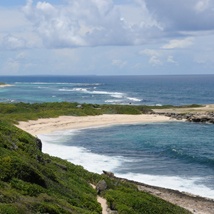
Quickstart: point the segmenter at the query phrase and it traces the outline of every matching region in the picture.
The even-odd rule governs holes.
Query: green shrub
[[[113,210],[117,210],[120,213],[125,213],[140,214],[144,213],[153,214],[184,214],[191,213],[177,206],[171,204],[161,199],[144,192],[139,191],[133,186],[131,187],[128,183],[128,187],[125,183],[120,183],[120,184],[117,188],[108,190],[106,191],[105,196],[107,200],[109,205]]]
[[[27,182],[25,182],[19,179],[13,178],[10,183],[11,183],[11,187],[17,189],[21,194],[25,195],[34,196],[38,196],[40,194],[45,192],[46,190],[40,186],[36,184]]]
[[[23,210],[21,210],[17,208],[13,205],[9,204],[0,204],[0,214],[23,214]]]

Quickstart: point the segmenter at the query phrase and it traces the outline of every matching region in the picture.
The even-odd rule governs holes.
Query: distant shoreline
[[[2,88],[11,86],[13,85],[7,84],[0,84],[0,88]]]

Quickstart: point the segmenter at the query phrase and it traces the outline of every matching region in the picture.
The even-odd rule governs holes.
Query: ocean
[[[172,121],[163,123],[147,123],[128,125],[119,125],[73,130],[66,130],[45,135],[39,135],[43,142],[43,151],[48,153],[68,160],[73,163],[81,165],[90,171],[100,173],[104,170],[113,172],[117,176],[126,178],[148,184],[182,191],[214,199],[214,128],[213,124],[207,124]],[[63,101],[85,103],[110,104],[151,105],[163,105],[170,104],[175,105],[200,104],[209,104],[214,103],[214,75],[188,75],[184,76],[74,76],[39,76],[17,77],[0,77],[0,82],[5,82],[12,85],[11,87],[0,88],[0,102],[27,102],[31,103],[38,102],[59,102]]]

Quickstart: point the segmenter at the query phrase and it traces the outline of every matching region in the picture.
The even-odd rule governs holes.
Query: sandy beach
[[[78,129],[90,127],[96,127],[113,125],[122,124],[133,124],[142,123],[161,122],[165,122],[170,121],[170,118],[165,116],[147,114],[137,115],[116,115],[104,114],[106,115],[92,116],[61,116],[57,118],[50,118],[44,119],[32,120],[25,122],[20,122],[17,126],[22,129],[33,135],[44,134],[50,133],[56,131],[74,129]]]
[[[111,126],[109,125],[126,124],[151,123],[156,122],[166,122],[172,120],[168,117],[159,115],[148,115],[110,115],[88,116],[77,117],[73,116],[61,116],[57,118],[49,118],[45,119],[33,120],[25,122],[21,122],[16,126],[22,129],[33,135],[43,134],[50,133],[56,131],[74,129],[80,129],[90,127]],[[163,188],[150,186],[144,184],[138,183],[138,187],[140,191],[145,191],[150,193],[170,202],[178,205],[187,209],[193,213],[198,214],[214,214],[214,200],[210,200],[205,198],[200,197]],[[106,202],[102,200],[100,202],[103,208],[103,214],[106,213]]]

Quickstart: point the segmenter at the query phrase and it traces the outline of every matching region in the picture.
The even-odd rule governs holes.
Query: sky
[[[194,74],[214,74],[214,0],[181,0],[177,1],[169,0],[48,0],[44,1],[32,0],[0,0],[0,75],[161,75]]]

